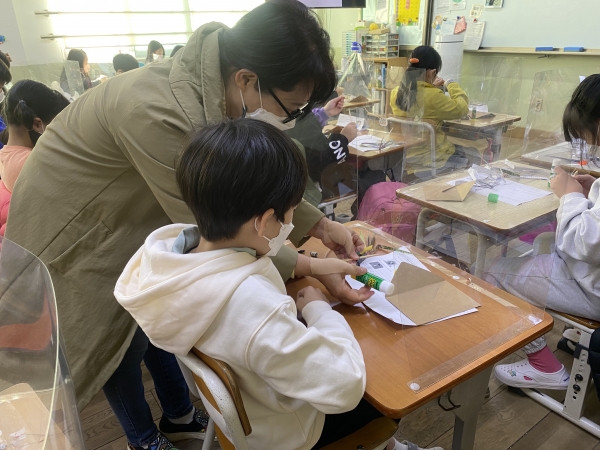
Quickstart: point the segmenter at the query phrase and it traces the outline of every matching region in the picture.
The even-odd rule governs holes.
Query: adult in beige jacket
[[[173,222],[192,223],[194,219],[182,200],[176,185],[173,166],[188,134],[195,128],[231,117],[240,117],[245,109],[251,113],[260,107],[281,117],[307,103],[309,112],[314,102],[324,102],[334,88],[335,76],[327,34],[304,6],[294,0],[273,0],[246,14],[232,30],[219,23],[210,23],[196,30],[185,47],[174,58],[120,75],[89,91],[60,114],[47,129],[24,167],[14,190],[6,237],[35,254],[48,266],[56,291],[59,320],[80,408],[84,407],[103,386],[119,366],[137,328],[133,319],[115,300],[112,293],[116,280],[128,261],[152,231]],[[296,212],[291,240],[297,246],[307,234],[319,237],[330,247],[352,255],[358,238],[327,220],[317,209],[303,202]],[[333,295],[350,303],[360,302],[371,295],[366,291],[352,291],[339,273],[319,277]],[[307,273],[299,267],[309,267],[309,262],[293,250],[283,248],[277,258],[277,268],[285,281],[296,267],[296,275]],[[281,43],[291,40],[297,44],[294,51]],[[305,31],[317,26],[317,35]],[[348,264],[347,272],[353,272],[355,267]],[[257,92],[260,78],[262,96]]]

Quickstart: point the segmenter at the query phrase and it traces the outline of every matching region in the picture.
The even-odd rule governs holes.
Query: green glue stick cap
[[[498,194],[490,193],[488,196],[488,202],[495,203],[497,203],[499,198],[499,196]]]

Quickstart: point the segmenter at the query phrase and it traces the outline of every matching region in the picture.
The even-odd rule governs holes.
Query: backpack
[[[397,198],[395,191],[408,185],[407,184],[398,182],[380,182],[369,187],[364,196],[358,209],[357,220],[361,220],[410,244],[414,242],[417,221],[421,208],[420,206],[407,200]]]

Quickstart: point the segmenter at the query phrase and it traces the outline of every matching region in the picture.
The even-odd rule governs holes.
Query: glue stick
[[[387,295],[393,294],[395,288],[393,284],[382,279],[370,273],[366,273],[358,276],[353,276],[354,279],[361,282],[367,286],[373,288],[382,292]]]
[[[552,162],[549,179],[548,180],[548,187],[550,187],[550,180],[556,176],[555,169],[556,167],[560,166],[561,162],[562,162],[561,159],[557,158],[554,158]]]

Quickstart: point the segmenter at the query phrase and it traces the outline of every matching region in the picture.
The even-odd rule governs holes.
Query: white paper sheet
[[[436,14],[441,15],[448,14],[450,11],[450,0],[438,0]]]
[[[468,23],[464,41],[464,50],[478,50],[481,45],[485,28],[485,22],[474,22],[472,21]]]
[[[405,262],[421,268],[425,270],[429,270],[405,247],[401,247],[399,250],[385,255],[369,257],[360,265],[366,267],[369,272],[388,281],[392,281],[393,276],[400,263]],[[379,291],[372,289],[374,295],[368,300],[362,303],[368,308],[400,325],[411,326],[416,326],[416,324],[401,312],[385,298],[385,294]],[[365,285],[347,275],[346,280],[353,289],[359,289]],[[435,322],[441,321],[475,312],[477,312],[477,308],[473,308],[464,312],[441,319]]]
[[[375,151],[379,150],[380,145],[383,138],[371,135],[361,135],[356,137],[353,141],[349,143],[349,146],[354,147],[356,150],[364,152],[371,151]],[[386,139],[384,143],[385,145],[382,150],[394,145],[399,145],[400,143],[396,142]]]
[[[465,10],[466,8],[466,0],[451,0],[450,3],[450,8],[452,11]]]
[[[505,182],[498,185],[491,189],[474,186],[471,191],[475,193],[486,197],[491,193],[498,194],[498,201],[506,203],[511,205],[516,206],[539,199],[552,194],[552,192],[540,189],[527,185],[509,180],[505,180]],[[471,177],[467,177],[456,180],[448,181],[448,185],[456,185],[457,183],[473,181]]]
[[[336,124],[338,126],[344,127],[351,123],[356,123],[357,125],[357,129],[360,130],[364,127],[365,119],[363,118],[359,118],[355,116],[351,116],[346,114],[341,114],[338,116],[338,120]]]

